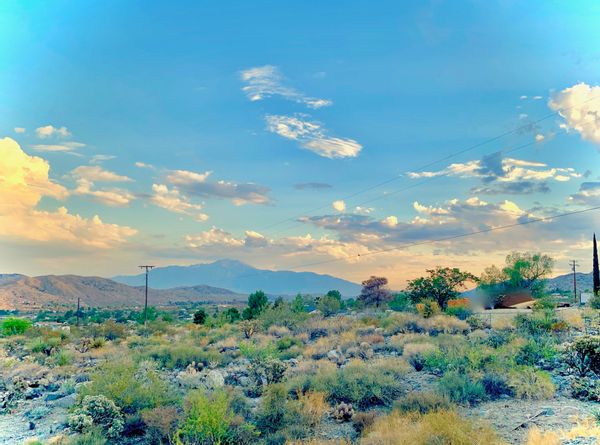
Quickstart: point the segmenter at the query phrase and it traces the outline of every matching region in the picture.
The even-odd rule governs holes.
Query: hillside
[[[558,276],[548,280],[547,285],[547,289],[550,291],[556,290],[565,291],[573,291],[573,274],[566,274],[564,275]],[[576,273],[577,290],[582,292],[591,291],[593,285],[592,274],[591,272],[589,273]]]
[[[62,306],[73,306],[80,296],[82,305],[99,307],[108,306],[134,306],[144,303],[144,287],[133,287],[104,278],[98,277],[83,277],[74,275],[48,276],[31,277],[21,276],[16,279],[0,281],[0,309],[4,310],[23,309],[35,309]],[[149,289],[149,300],[151,305],[162,305],[173,302],[183,302],[202,301],[221,302],[244,301],[247,297],[225,289],[202,285],[187,287],[181,287],[170,289]]]
[[[179,286],[190,286],[202,283],[212,286],[230,289],[236,292],[247,293],[260,289],[269,294],[278,295],[294,295],[298,293],[317,294],[326,292],[332,289],[337,289],[346,297],[357,296],[360,291],[360,285],[352,282],[331,276],[309,272],[277,271],[258,269],[244,263],[234,260],[220,260],[212,263],[187,266],[175,266],[159,267],[152,270],[150,274],[151,285],[156,288],[163,289]],[[117,276],[112,279],[118,282],[134,286],[142,284],[144,280],[143,274],[129,276]]]

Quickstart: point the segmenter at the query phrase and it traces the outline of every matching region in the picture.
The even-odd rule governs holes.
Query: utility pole
[[[77,320],[77,324],[75,325],[79,326],[80,322],[80,297],[78,297],[77,302],[77,314],[76,312]]]
[[[572,268],[573,276],[573,285],[574,301],[576,304],[578,303],[577,294],[576,273],[576,268],[578,265],[576,260],[571,260],[570,264]]]
[[[148,278],[149,270],[150,270],[156,266],[148,265],[142,265],[138,267],[142,268],[140,269],[145,269],[145,293],[144,314],[144,326],[146,329],[147,323],[147,319],[148,297]]]

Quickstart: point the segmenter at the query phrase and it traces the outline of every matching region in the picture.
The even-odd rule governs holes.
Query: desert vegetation
[[[14,443],[59,444],[174,444],[178,445],[279,444],[518,444],[561,443],[563,437],[598,437],[595,406],[600,400],[600,318],[596,306],[559,309],[544,290],[543,279],[551,270],[551,260],[543,255],[512,254],[503,269],[489,268],[481,278],[457,269],[437,268],[409,284],[405,293],[391,293],[383,277],[368,278],[358,299],[343,299],[335,289],[323,295],[271,299],[260,290],[250,295],[244,307],[200,305],[150,309],[146,327],[138,310],[89,310],[38,314],[33,319],[13,314],[1,321],[0,406],[5,429],[26,418],[28,429],[11,437]],[[531,289],[536,301],[532,309],[507,318],[501,326],[490,327],[488,316],[459,294],[469,282],[477,283],[494,302],[511,286]],[[577,411],[568,417],[560,410],[575,406]]]

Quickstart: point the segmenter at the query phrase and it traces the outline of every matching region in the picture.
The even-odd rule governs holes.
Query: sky
[[[459,267],[477,274],[491,264],[500,265],[511,250],[544,252],[556,259],[556,273],[566,272],[572,259],[578,260],[582,271],[591,271],[591,235],[600,225],[600,211],[595,210],[501,230],[496,228],[600,206],[600,4],[595,1],[385,1],[307,2],[119,1],[2,1],[0,8],[0,273],[108,275],[137,273],[138,264],[183,265],[233,258],[261,268],[327,273],[358,282],[372,275],[384,275],[396,289],[435,266]]]

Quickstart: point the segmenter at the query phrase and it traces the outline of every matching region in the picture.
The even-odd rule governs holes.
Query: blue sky
[[[385,274],[395,286],[435,265],[454,265],[478,272],[513,249],[545,250],[557,258],[557,270],[565,270],[569,259],[579,258],[584,269],[589,269],[589,237],[599,220],[596,212],[535,227],[380,255],[359,262],[356,254],[600,204],[599,136],[600,6],[597,2],[356,2],[333,3],[232,2],[8,1],[0,3],[0,134],[6,146],[2,169],[26,172],[0,189],[10,202],[0,216],[0,239],[7,254],[0,262],[2,272],[114,274],[132,272],[139,261],[188,264],[232,256],[260,267],[303,269],[302,264],[335,260],[309,269],[359,280],[373,273]],[[517,128],[522,130],[426,168],[418,168]],[[392,177],[394,181],[353,197],[347,197]],[[535,126],[532,122],[559,111]]]

